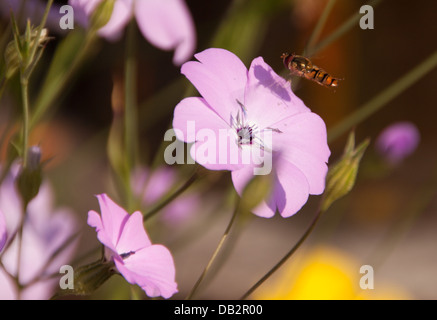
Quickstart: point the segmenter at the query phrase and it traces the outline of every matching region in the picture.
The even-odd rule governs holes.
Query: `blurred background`
[[[369,137],[371,142],[364,156],[355,187],[350,194],[337,202],[324,214],[312,234],[295,256],[257,291],[253,298],[332,298],[437,299],[437,154],[435,146],[437,136],[435,95],[437,72],[435,68],[355,128],[357,143]],[[115,89],[123,82],[125,43],[124,39],[114,43],[98,40],[66,87],[31,134],[31,143],[40,144],[45,159],[52,158],[44,172],[54,186],[57,204],[73,208],[84,227],[78,256],[98,246],[94,230],[86,225],[87,211],[98,207],[94,194],[114,191],[106,148],[116,102]],[[432,54],[437,50],[436,1],[374,0],[374,30],[362,30],[357,20],[349,30],[312,56],[312,62],[342,80],[335,90],[304,80],[300,81],[295,91],[305,104],[324,119],[329,130]],[[287,76],[280,56],[284,52],[302,53],[328,2],[324,0],[259,0],[213,1],[187,0],[197,31],[197,53],[212,46],[225,48],[238,55],[247,66],[259,55],[277,72]],[[309,202],[298,214],[286,219],[279,216],[271,219],[252,217],[240,222],[222,258],[223,266],[202,288],[197,297],[203,299],[237,299],[278,261],[301,236],[314,216],[320,197],[310,196]],[[150,231],[153,242],[167,245],[174,255],[180,292],[173,298],[184,298],[192,287],[215,249],[232,213],[229,197],[232,188],[229,172],[211,172],[202,183],[193,186],[188,192],[201,194],[201,209],[178,226],[165,226],[158,232]],[[141,162],[146,166],[151,166],[162,142],[164,133],[170,126],[175,105],[187,94],[196,95],[189,83],[172,63],[173,52],[164,52],[150,45],[137,30],[138,95]],[[398,121],[411,121],[420,131],[420,142],[415,152],[396,166],[387,166],[375,149],[375,140],[384,128]],[[359,11],[368,1],[336,0],[316,43],[319,44]],[[1,100],[0,130],[5,133],[21,116],[19,82],[14,80]],[[36,98],[58,46],[68,34],[64,32],[49,32],[52,37],[30,83],[31,104]],[[112,277],[92,298],[123,298],[127,287],[121,277]],[[373,265],[375,290],[362,290],[359,286],[361,265]],[[330,142],[331,164],[342,155],[347,133]],[[0,30],[5,30],[8,20],[3,11]],[[4,161],[7,144],[2,144],[2,156]],[[184,176],[185,166],[175,166]],[[58,6],[68,1],[54,1]]]

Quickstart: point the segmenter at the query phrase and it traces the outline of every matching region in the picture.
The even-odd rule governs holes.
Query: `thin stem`
[[[330,0],[325,7],[325,8],[314,29],[308,41],[304,55],[312,56],[312,54],[313,48],[320,35],[332,9],[334,7],[336,0]]]
[[[26,78],[22,75],[21,78],[21,82],[22,104],[23,118],[22,141],[22,149],[23,161],[22,165],[25,169],[27,165],[28,149],[29,124],[29,112],[28,89],[28,79]]]
[[[157,205],[148,212],[144,214],[144,216],[143,220],[145,221],[149,219],[153,216],[163,208],[174,200],[187,189],[199,178],[198,170],[197,167],[195,171],[192,175],[185,183],[172,194],[162,202]]]
[[[308,228],[299,240],[283,258],[258,281],[239,299],[244,300],[256,290],[260,286],[290,258],[299,248],[311,233],[316,225],[323,211],[319,208],[317,212],[315,217],[311,223]]]
[[[23,214],[19,228],[16,235],[17,237],[18,244],[17,261],[17,270],[15,278],[16,286],[17,284],[18,294],[18,299],[19,301],[20,297],[22,286],[20,282],[20,277],[22,248],[23,233],[24,225],[25,218],[27,209],[27,205],[25,205],[23,210]]]
[[[310,55],[314,54],[320,51],[342,36],[344,34],[351,29],[356,26],[358,21],[359,21],[362,16],[363,15],[358,12],[357,13],[353,15],[339,27],[328,36],[321,41],[319,43],[316,47],[315,45],[313,52],[309,52]],[[368,5],[374,7],[380,4],[382,0],[373,0],[368,3]]]
[[[329,130],[328,135],[328,143],[333,141],[346,132],[375,113],[388,103],[388,102],[396,97],[413,84],[420,79],[427,73],[437,66],[437,50],[434,53],[402,77],[393,83],[380,93],[343,120],[336,126]]]
[[[306,47],[302,55],[310,57],[312,56],[315,43],[319,37],[322,30],[333,7],[334,7],[335,3],[336,0],[330,0],[323,10],[322,14],[312,32],[309,39]],[[301,79],[300,77],[296,77],[296,79],[292,82],[292,86],[293,92],[298,85],[300,83]]]
[[[126,170],[124,179],[125,181],[125,186],[127,194],[127,201],[129,209],[132,209],[133,199],[132,191],[130,185],[130,176],[132,168],[134,167],[137,156],[137,142],[138,138],[137,119],[138,119],[137,110],[136,93],[137,95],[136,84],[136,61],[135,54],[136,50],[135,39],[135,22],[132,18],[128,28],[128,33],[126,54],[125,63],[125,105],[124,120],[125,128],[124,133],[126,164]]]
[[[52,83],[48,84],[46,79],[41,91],[35,103],[35,107],[31,121],[30,126],[32,128],[36,125],[46,112],[48,108],[54,104],[56,99],[60,94],[67,84],[73,77],[78,69],[89,56],[88,54],[97,37],[94,31],[86,34],[85,42],[76,53],[72,62],[68,64],[69,68],[61,74],[57,74],[55,79],[50,79]]]
[[[135,23],[132,19],[130,25],[129,23],[125,66],[125,136],[126,150],[129,164],[131,167],[134,163],[137,151],[136,144],[138,131],[137,127],[137,109],[136,96],[137,92],[136,85],[136,62],[135,53],[136,49],[135,40]]]
[[[239,213],[239,207],[240,199],[237,195],[237,200],[236,202],[234,211],[226,229],[218,245],[208,263],[197,281],[191,291],[186,298],[186,300],[188,300],[192,299],[208,272],[215,261],[223,246],[228,238],[231,229],[237,216],[238,211]]]

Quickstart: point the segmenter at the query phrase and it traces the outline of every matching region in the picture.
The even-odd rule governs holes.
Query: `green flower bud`
[[[353,131],[349,136],[342,158],[334,165],[329,169],[323,201],[321,207],[321,211],[326,211],[331,205],[335,201],[349,193],[353,187],[355,183],[358,170],[361,159],[365,151],[369,144],[370,140],[368,138],[364,141],[355,149],[355,136]]]
[[[74,289],[67,293],[77,295],[87,295],[91,294],[96,290],[114,274],[115,274],[113,261],[104,261],[101,260],[79,268],[74,272]]]
[[[94,11],[91,17],[91,29],[96,31],[107,24],[111,18],[115,1],[113,0],[107,0],[99,3],[97,7]]]
[[[38,194],[40,186],[42,182],[41,150],[38,146],[33,146],[28,149],[28,157],[26,165],[22,168],[17,178],[17,184],[19,192],[23,200],[25,206]]]

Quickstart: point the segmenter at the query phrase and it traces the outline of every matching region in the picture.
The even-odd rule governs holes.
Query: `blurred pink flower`
[[[142,212],[137,211],[130,215],[122,208],[114,202],[105,194],[97,195],[101,211],[101,217],[96,211],[90,211],[88,215],[88,224],[96,228],[98,240],[106,247],[105,255],[107,259],[113,261],[117,269],[129,283],[139,285],[146,293],[150,297],[154,297],[161,296],[165,298],[169,298],[177,292],[177,285],[175,281],[175,269],[173,259],[171,254],[167,248],[161,245],[152,245],[144,228]]]
[[[144,167],[139,167],[135,169],[132,175],[132,188],[135,196],[140,197],[142,201],[142,206],[149,207],[156,205],[160,199],[169,193],[178,181],[176,170],[167,166],[163,166],[151,171]],[[200,204],[200,199],[197,193],[184,193],[164,208],[162,210],[159,216],[168,226],[176,226],[192,217],[198,211]]]
[[[19,20],[23,25],[29,18],[33,24],[37,25],[41,22],[47,3],[46,1],[38,0],[0,0],[0,12],[4,17],[9,17],[10,13],[10,10],[12,10],[17,18],[21,18]],[[53,4],[50,10],[47,18],[46,27],[50,30],[56,32],[63,32],[59,25],[59,21],[62,16],[59,11],[60,10],[60,6],[56,4]]]
[[[1,252],[6,242],[7,237],[6,224],[4,216],[2,211],[0,209],[0,252]]]
[[[19,293],[14,281],[0,267],[0,299],[49,299],[55,292],[58,279],[47,277],[59,273],[60,266],[67,264],[74,253],[77,242],[76,240],[67,242],[78,230],[78,224],[73,213],[69,210],[61,208],[56,210],[52,209],[53,197],[49,183],[43,183],[38,194],[29,204],[23,227],[19,275],[19,282],[25,288]],[[0,187],[0,209],[5,217],[7,234],[6,245],[0,258],[7,272],[15,277],[18,270],[17,266],[19,249],[19,239],[15,236],[22,218],[21,201],[15,189],[15,178],[18,171],[15,166]]]
[[[202,96],[185,98],[176,107],[174,112],[173,127],[179,140],[194,144],[191,150],[191,155],[198,163],[211,170],[231,170],[234,187],[240,195],[260,164],[257,155],[264,158],[264,165],[270,156],[273,169],[270,174],[273,182],[272,192],[269,197],[252,211],[262,217],[273,217],[277,209],[283,217],[288,217],[296,213],[307,201],[309,194],[320,194],[324,191],[327,168],[326,163],[330,155],[325,124],[319,116],[311,112],[291,90],[289,83],[278,75],[259,57],[253,60],[248,72],[243,63],[232,53],[223,49],[211,48],[195,55],[199,62],[191,61],[184,64],[180,70],[193,84]],[[199,133],[207,129],[215,134],[206,137]],[[248,154],[256,155],[249,161],[241,161]],[[222,143],[223,131],[227,132],[226,143]],[[212,152],[205,158],[200,150]],[[195,134],[189,132],[194,122]]]
[[[378,137],[375,144],[377,150],[388,163],[397,164],[416,150],[420,140],[420,133],[416,126],[410,122],[405,121],[395,123],[385,128]]]
[[[128,23],[132,16],[135,15],[137,23],[144,37],[153,45],[162,50],[175,50],[173,61],[175,65],[179,65],[191,58],[195,48],[196,42],[196,36],[194,24],[189,10],[184,0],[116,0],[111,18],[107,24],[98,31],[100,35],[111,41],[118,40],[121,36],[124,28]],[[68,0],[75,10],[77,21],[85,27],[88,27],[89,22],[88,20],[94,10],[102,0]]]

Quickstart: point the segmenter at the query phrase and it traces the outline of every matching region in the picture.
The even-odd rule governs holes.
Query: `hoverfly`
[[[308,58],[294,54],[283,53],[281,57],[286,68],[289,69],[291,75],[302,77],[315,82],[323,86],[328,87],[337,87],[340,79],[332,77],[332,76],[322,69],[314,65]]]

